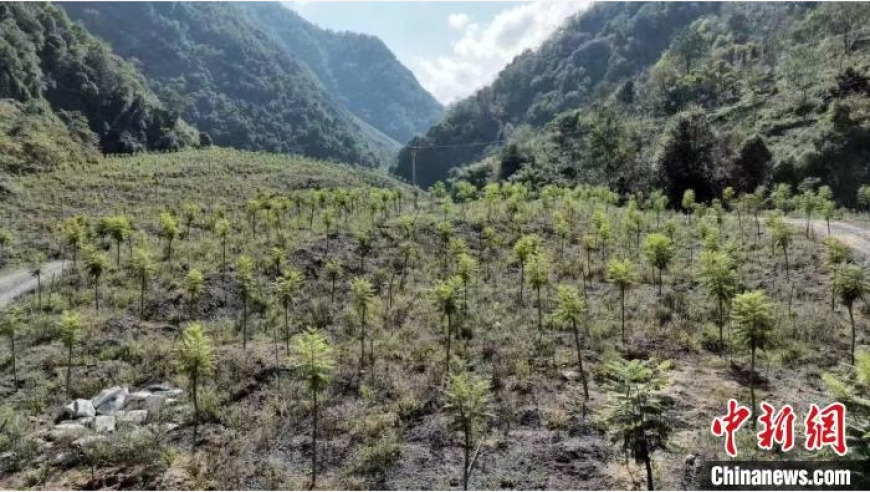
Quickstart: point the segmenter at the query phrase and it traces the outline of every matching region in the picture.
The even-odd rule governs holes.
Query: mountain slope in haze
[[[443,115],[443,107],[419,83],[414,76],[377,37],[349,32],[336,32],[320,28],[278,3],[247,2],[236,4],[247,13],[250,19],[280,45],[306,63],[333,97],[345,105],[352,113],[398,142],[405,143],[415,136],[423,133]]]
[[[181,110],[184,117],[210,136],[216,144],[235,148],[297,153],[319,158],[328,158],[370,166],[377,165],[388,158],[389,149],[376,149],[361,137],[366,129],[329,97],[308,69],[254,25],[233,5],[214,2],[83,2],[62,4],[70,16],[107,41],[119,55],[137,60],[152,89],[162,98]]]
[[[671,38],[700,16],[718,10],[719,4],[712,2],[605,3],[596,3],[586,11],[574,16],[537,50],[523,53],[504,69],[492,84],[452,106],[443,119],[420,138],[413,140],[399,155],[398,175],[411,178],[411,147],[454,146],[419,150],[416,157],[418,184],[426,186],[447,177],[451,168],[480,159],[496,146],[477,144],[502,140],[509,136],[518,125],[527,124],[539,127],[564,110],[577,107],[597,93],[642,71],[655,62],[671,42]]]
[[[93,155],[97,146],[106,153],[130,153],[145,150],[173,150],[195,142],[192,130],[179,121],[178,113],[167,109],[149,89],[135,66],[115,56],[107,46],[69,20],[62,10],[48,3],[0,3],[0,99],[12,99],[16,103],[5,103],[0,111],[4,120],[0,138],[2,167],[8,170],[25,171],[79,161]]]

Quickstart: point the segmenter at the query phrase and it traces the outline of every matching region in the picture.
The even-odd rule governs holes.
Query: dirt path
[[[6,273],[0,276],[0,308],[4,307],[19,297],[37,289],[38,283],[36,278],[27,270],[18,270]],[[51,280],[52,275],[57,275],[61,273],[66,266],[68,262],[64,260],[50,262],[43,265],[41,275],[44,288]]]
[[[870,229],[865,228],[844,222],[836,221],[830,222],[830,230],[831,234],[850,246],[853,250],[861,255],[866,259],[870,260]],[[828,233],[828,228],[825,220],[811,220],[811,224],[816,234],[820,237],[826,237]],[[796,218],[785,218],[786,222],[803,230],[806,228],[806,219]]]

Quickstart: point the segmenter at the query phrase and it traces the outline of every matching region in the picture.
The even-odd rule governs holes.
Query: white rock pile
[[[131,393],[128,388],[118,386],[105,389],[91,399],[76,399],[64,407],[64,416],[66,420],[61,421],[50,430],[47,437],[51,440],[78,439],[94,432],[101,434],[110,433],[122,426],[141,426],[158,417],[163,408],[176,405],[184,395],[183,390],[164,384],[155,384]]]

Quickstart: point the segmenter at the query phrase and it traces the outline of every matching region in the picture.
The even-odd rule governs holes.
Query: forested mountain
[[[417,157],[417,183],[427,186],[446,177],[450,168],[479,159],[496,146],[478,144],[506,139],[518,125],[529,124],[538,127],[549,121],[560,112],[584,104],[596,94],[607,91],[615,84],[641,72],[655,62],[670,43],[670,39],[699,17],[718,10],[721,4],[710,2],[697,3],[669,2],[645,3],[605,3],[597,3],[588,10],[569,19],[566,24],[537,50],[523,53],[504,69],[493,83],[452,106],[441,122],[429,130],[423,137],[411,142],[409,146],[459,146],[419,151]],[[411,151],[407,148],[401,152],[398,173],[410,179]]]
[[[236,4],[245,10],[251,20],[285,49],[305,62],[332,95],[358,117],[402,144],[424,132],[442,117],[443,108],[430,94],[423,89],[410,71],[400,63],[380,39],[374,36],[322,29],[277,3],[250,2]]]
[[[660,187],[677,206],[684,190],[692,187],[701,201],[714,197],[729,185],[739,192],[751,192],[757,187],[785,181],[800,190],[828,184],[841,204],[853,205],[858,185],[870,179],[870,32],[866,28],[870,4],[841,2],[824,4],[804,3],[645,4],[604,4],[573,20],[540,51],[520,57],[493,85],[459,106],[421,142],[425,145],[503,138],[508,144],[479,162],[453,174],[477,182],[505,178],[534,184],[583,182],[605,185],[622,192],[647,192]],[[600,82],[571,103],[567,91],[539,92],[522,100],[534,102],[522,117],[507,118],[511,91],[506,86],[524,92],[528,84],[512,83],[517,67],[531,59],[549,60],[550,66],[560,66],[548,57],[555,42],[562,42],[580,26],[612,33],[596,42],[603,57],[593,57],[581,67],[597,67]],[[418,175],[430,180],[446,177],[447,167],[485,154],[480,148],[418,150]],[[671,34],[649,35],[644,27],[653,11],[656,18],[673,20]],[[622,58],[636,60],[638,70],[635,74],[620,69]],[[492,132],[459,131],[460,123]],[[613,46],[633,46],[640,42],[649,49],[641,51]],[[553,107],[561,109],[570,108],[547,121]],[[574,54],[561,62],[565,68],[578,59]],[[540,114],[541,101],[557,101]],[[407,174],[408,151],[404,150],[403,173]],[[574,42],[581,52],[591,45]]]
[[[119,55],[136,60],[152,89],[167,103],[180,110],[186,119],[208,134],[216,144],[238,148],[291,152],[371,166],[380,164],[389,159],[388,139],[379,136],[333,101],[302,62],[288,53],[242,14],[236,5],[212,2],[81,2],[62,5],[71,17],[82,22],[90,31],[106,40]]]
[[[49,3],[0,3],[0,100],[7,99],[0,106],[0,169],[16,172],[48,167],[93,156],[99,146],[103,152],[125,153],[147,150],[177,149],[195,141],[194,134],[179,120],[177,112],[165,108],[148,88],[135,66],[116,57],[108,47],[69,20],[62,10]]]

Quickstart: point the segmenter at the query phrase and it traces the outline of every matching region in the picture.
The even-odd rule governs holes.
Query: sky
[[[442,103],[448,104],[464,97],[493,81],[500,70],[525,49],[536,48],[563,23],[568,16],[589,6],[592,1],[552,0],[520,1],[399,1],[383,2],[361,1],[304,1],[283,3],[308,20],[324,28],[357,32],[378,36],[414,74],[423,87]]]

